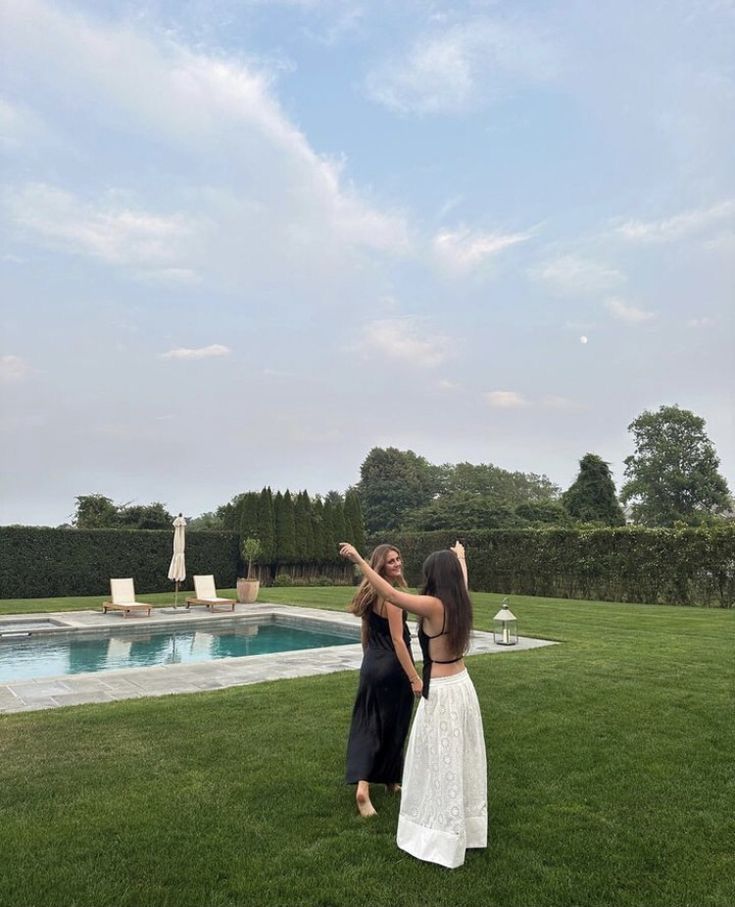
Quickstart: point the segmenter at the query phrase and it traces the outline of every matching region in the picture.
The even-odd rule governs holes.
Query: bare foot
[[[401,785],[398,783],[392,783],[390,784],[386,784],[386,790],[390,793],[399,793],[401,790]]]
[[[369,788],[367,784],[359,783],[356,794],[356,800],[358,811],[362,817],[370,817],[378,814],[373,806],[369,794]]]

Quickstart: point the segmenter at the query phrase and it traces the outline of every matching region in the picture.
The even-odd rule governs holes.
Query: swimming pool
[[[21,627],[17,625],[19,633],[0,635],[0,683],[114,670],[200,662],[335,646],[354,645],[358,640],[355,634],[342,627],[326,624],[320,628],[300,626],[286,621],[262,620],[224,620],[220,618],[210,623],[199,622],[194,626],[145,628],[137,627],[120,631],[99,633],[79,632],[56,632],[25,636]]]

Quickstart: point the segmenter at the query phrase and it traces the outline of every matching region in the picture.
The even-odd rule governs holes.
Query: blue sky
[[[574,479],[581,456],[592,451],[610,462],[619,488],[632,442],[626,426],[643,410],[674,403],[703,415],[731,490],[735,490],[734,370],[735,147],[734,3],[729,0],[649,2],[460,2],[297,0],[69,2],[2,0],[3,65],[0,98],[2,285],[0,364],[3,523],[58,524],[70,518],[76,495],[102,493],[119,503],[163,501],[171,511],[196,516],[251,488],[343,490],[359,479],[359,465],[373,445],[409,448],[436,463],[467,461],[544,474],[564,488]]]

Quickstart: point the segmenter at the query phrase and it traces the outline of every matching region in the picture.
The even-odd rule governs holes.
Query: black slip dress
[[[361,780],[378,783],[391,784],[400,783],[403,769],[403,750],[409,728],[414,699],[410,683],[396,655],[391,636],[388,619],[370,611],[367,617],[367,643],[360,672],[360,677],[347,747],[346,783],[355,784]],[[410,634],[404,613],[403,618],[403,637],[410,654]]]

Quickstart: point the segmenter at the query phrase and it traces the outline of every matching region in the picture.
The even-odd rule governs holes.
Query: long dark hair
[[[357,616],[364,617],[373,607],[379,596],[367,579],[363,579],[354,596],[348,610]],[[382,577],[386,580],[386,562],[391,551],[395,552],[401,557],[401,552],[396,546],[388,544],[380,544],[373,551],[369,562],[370,566]],[[407,585],[402,574],[393,584],[403,588]]]
[[[473,619],[473,609],[471,600],[467,590],[463,572],[457,556],[450,550],[433,551],[425,560],[422,569],[424,581],[420,593],[438,598],[444,604],[445,620],[445,631],[450,651],[457,656],[463,655],[468,648]]]

